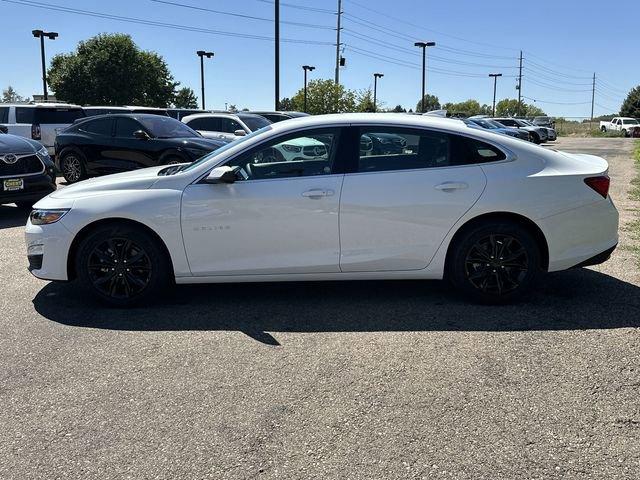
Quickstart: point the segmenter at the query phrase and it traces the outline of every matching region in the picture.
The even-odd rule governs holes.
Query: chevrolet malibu
[[[494,303],[510,301],[521,295],[544,273],[604,262],[618,244],[618,213],[609,195],[608,162],[595,156],[557,152],[483,130],[470,129],[458,120],[421,116],[395,116],[384,114],[350,114],[306,117],[266,126],[189,164],[160,166],[83,181],[52,193],[35,205],[26,226],[27,253],[31,272],[38,278],[59,281],[78,280],[79,285],[104,301],[119,306],[152,301],[161,290],[172,284],[231,282],[402,279],[449,279],[456,287],[478,301]],[[297,141],[319,140],[327,147],[321,155],[289,159],[278,158],[268,153]],[[403,137],[404,149],[363,155],[360,146],[364,137]]]

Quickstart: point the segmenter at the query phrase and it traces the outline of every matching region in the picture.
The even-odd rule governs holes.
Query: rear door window
[[[113,119],[102,118],[96,120],[86,121],[81,124],[78,128],[79,130],[93,134],[103,136],[112,136]]]
[[[0,123],[8,123],[8,119],[9,107],[0,107]]]
[[[34,124],[34,112],[35,108],[31,107],[16,107],[15,109],[16,119],[16,123],[21,124]]]
[[[201,118],[197,118],[189,121],[187,124],[189,127],[196,130],[219,132],[221,131],[221,126],[219,118],[211,118],[203,117]]]
[[[43,124],[70,124],[78,119],[86,116],[83,110],[79,108],[34,108],[34,123]]]

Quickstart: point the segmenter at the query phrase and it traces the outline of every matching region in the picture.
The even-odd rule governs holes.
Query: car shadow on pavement
[[[278,341],[267,332],[357,332],[380,331],[508,331],[606,329],[626,327],[640,327],[640,287],[589,269],[577,269],[547,276],[541,284],[526,300],[516,304],[501,306],[477,305],[459,297],[445,281],[372,281],[350,282],[260,283],[179,286],[164,300],[151,306],[128,309],[108,308],[88,299],[76,285],[49,283],[33,299],[35,310],[47,319],[69,326],[134,331],[178,331],[201,330],[240,331],[265,344],[278,345]]]
[[[1,205],[0,208],[0,229],[11,228],[26,225],[30,210],[13,206]]]

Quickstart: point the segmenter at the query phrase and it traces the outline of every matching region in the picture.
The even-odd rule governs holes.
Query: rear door
[[[58,131],[70,125],[76,120],[86,116],[83,110],[79,107],[35,107],[34,114],[33,123],[40,126],[41,137],[40,142],[47,147],[51,154],[52,152]]]
[[[110,117],[96,117],[95,119],[83,121],[77,127],[77,145],[82,151],[87,161],[87,169],[89,174],[104,174],[114,171],[111,164],[110,155],[112,147],[114,120]]]
[[[197,131],[206,138],[210,138],[219,139],[224,138],[221,128],[221,119],[218,117],[199,117],[185,122],[189,127]]]
[[[360,127],[352,141],[358,143],[359,155],[352,172],[345,175],[340,206],[341,271],[348,272],[418,270],[426,267],[451,228],[472,206],[480,197],[486,185],[486,178],[481,168],[475,163],[478,159],[471,152],[465,138],[439,131],[378,126],[374,127]],[[375,149],[369,148],[372,141],[380,145]],[[498,151],[495,158],[505,157]]]

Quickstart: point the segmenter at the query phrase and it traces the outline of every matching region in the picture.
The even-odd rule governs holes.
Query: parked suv
[[[18,104],[0,105],[0,124],[8,126],[8,133],[35,140],[41,142],[47,149],[50,155],[55,155],[55,139],[58,131],[65,128],[78,119],[86,116],[81,106],[59,103],[36,103],[34,104]]]
[[[259,115],[267,119],[273,123],[275,123],[293,118],[297,118],[309,116],[309,114],[301,112],[291,111],[262,111],[258,112],[250,112]]]
[[[494,120],[507,127],[521,129],[528,132],[530,136],[531,141],[538,144],[548,141],[548,134],[546,128],[529,125],[522,120],[514,118],[506,117],[508,118],[494,118]]]
[[[154,114],[164,116],[169,115],[166,109],[152,107],[134,106],[86,106],[82,108],[87,116],[92,116],[108,114],[123,113],[137,113]]]
[[[226,143],[220,139],[206,139],[184,124],[170,117],[151,114],[116,114],[96,116],[79,122],[61,132],[56,139],[57,164],[68,183],[73,183],[90,176],[96,176],[160,165],[187,163],[213,151]]]
[[[0,130],[0,204],[14,203],[20,208],[30,208],[32,204],[56,189],[56,176],[55,167],[45,147],[37,141],[6,133],[7,128],[3,126]]]
[[[240,113],[236,114],[226,113],[203,113],[183,117],[182,121],[191,128],[197,131],[205,137],[210,138],[229,140],[234,140],[241,136],[244,136],[254,131],[273,123],[262,116],[250,113]]]

